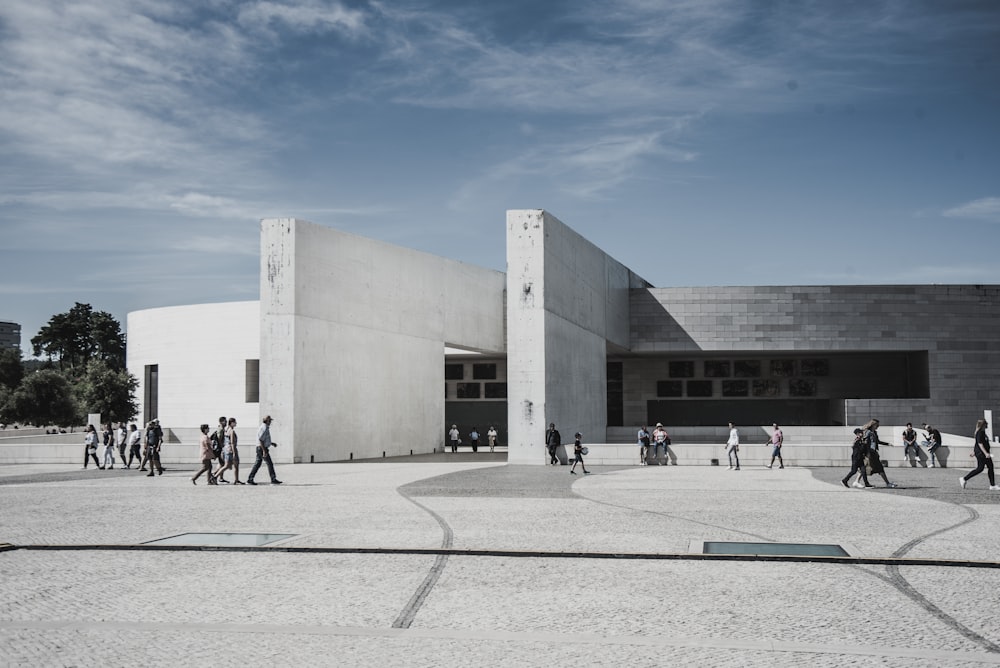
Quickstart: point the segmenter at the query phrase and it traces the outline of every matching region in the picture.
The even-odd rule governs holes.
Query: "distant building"
[[[21,342],[21,325],[17,323],[4,321],[0,321],[0,348],[20,348]]]

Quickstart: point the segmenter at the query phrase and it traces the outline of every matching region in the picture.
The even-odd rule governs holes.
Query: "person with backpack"
[[[876,419],[872,419],[863,426],[863,437],[867,444],[867,452],[866,452],[870,474],[881,476],[885,483],[887,488],[896,488],[897,484],[889,481],[887,477],[883,466],[881,462],[878,445],[890,445],[889,443],[881,441],[878,436],[877,432],[880,422]]]
[[[478,452],[478,447],[479,443],[480,435],[475,425],[470,433],[471,448],[473,452]]]
[[[854,441],[852,445],[852,467],[849,474],[842,480],[842,484],[846,487],[851,488],[850,480],[856,473],[860,472],[860,480],[863,480],[863,486],[858,482],[853,483],[855,487],[873,488],[874,486],[869,483],[865,465],[865,457],[867,450],[867,443],[864,438],[864,431],[860,428],[854,428]]]

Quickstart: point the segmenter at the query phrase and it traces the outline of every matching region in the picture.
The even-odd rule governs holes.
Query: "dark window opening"
[[[144,418],[143,422],[147,425],[150,420],[158,419],[158,365],[146,365],[144,369],[144,396],[143,400]]]
[[[473,379],[482,380],[493,380],[497,378],[497,365],[494,363],[477,363],[473,365]]]
[[[260,386],[259,377],[259,359],[247,359],[245,362],[245,403],[259,403],[259,390]]]
[[[698,380],[687,381],[687,396],[692,397],[709,397],[713,396],[713,385],[712,381]]]
[[[457,389],[456,397],[460,399],[476,399],[480,398],[480,391],[481,383],[476,383],[462,382],[456,384],[456,391]]]
[[[662,380],[657,382],[656,387],[657,397],[679,397],[683,396],[683,381],[677,380]]]
[[[734,376],[738,378],[759,378],[761,375],[761,360],[736,360],[734,363]]]
[[[487,382],[485,385],[485,398],[490,399],[507,398],[507,384],[504,382]]]
[[[669,376],[672,378],[690,378],[694,377],[694,361],[670,361],[668,365],[669,371]]]
[[[727,360],[723,361],[715,360],[706,360],[704,363],[704,376],[707,378],[724,378],[730,376],[730,362]]]
[[[741,396],[747,396],[749,391],[749,383],[745,380],[727,380],[722,382],[722,395],[726,397]]]
[[[445,364],[445,380],[462,380],[464,377],[464,364]]]

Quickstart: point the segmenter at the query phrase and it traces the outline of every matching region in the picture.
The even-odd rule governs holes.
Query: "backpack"
[[[217,455],[220,451],[222,446],[217,431],[210,434],[211,448],[213,453]]]

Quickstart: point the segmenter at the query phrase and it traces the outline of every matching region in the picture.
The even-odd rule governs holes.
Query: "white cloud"
[[[984,220],[992,222],[1000,222],[1000,197],[987,197],[972,201],[944,211],[943,216],[951,218],[964,218],[969,219]]]
[[[345,7],[340,2],[273,2],[266,1],[251,3],[239,8],[237,23],[247,28],[269,32],[272,25],[278,23],[297,32],[320,32],[335,31],[350,37],[358,37],[367,33],[366,16],[363,12]]]

